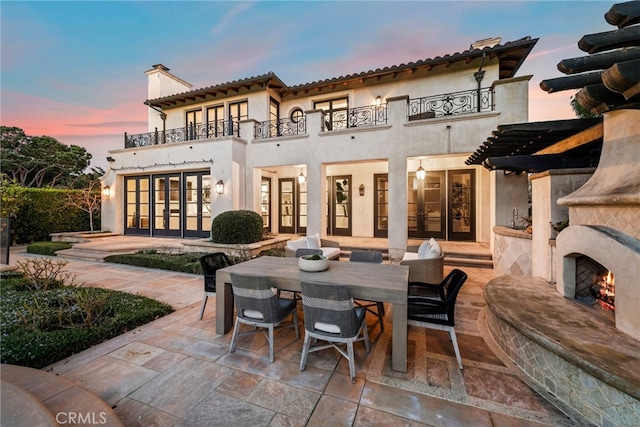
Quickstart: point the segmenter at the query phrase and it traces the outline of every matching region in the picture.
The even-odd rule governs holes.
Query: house
[[[511,181],[526,182],[526,177],[492,174],[479,165],[465,165],[465,160],[477,146],[478,136],[488,134],[499,124],[525,122],[528,118],[528,82],[532,76],[516,76],[518,70],[538,40],[527,37],[502,44],[500,38],[480,40],[461,52],[293,86],[286,85],[274,72],[196,89],[159,63],[148,70],[148,133],[135,135],[125,134],[123,149],[109,151],[109,167],[103,181],[110,194],[103,198],[102,228],[127,235],[208,238],[211,219],[227,210],[248,209],[261,213],[266,231],[277,234],[311,234],[389,238],[390,257],[402,257],[408,237],[485,242],[491,243],[493,224],[509,222],[511,205],[527,206],[529,196],[507,191],[495,194],[496,184],[509,188]],[[497,212],[497,206],[509,206],[509,212]]]

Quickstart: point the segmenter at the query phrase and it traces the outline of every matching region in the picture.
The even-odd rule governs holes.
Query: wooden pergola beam
[[[589,143],[599,139],[603,138],[603,124],[601,122],[585,130],[567,138],[537,152],[533,155],[559,154]]]
[[[640,27],[636,26],[632,26],[612,31],[585,35],[579,40],[578,45],[579,48],[584,51],[591,54],[624,47],[629,47],[638,46],[640,39]]]

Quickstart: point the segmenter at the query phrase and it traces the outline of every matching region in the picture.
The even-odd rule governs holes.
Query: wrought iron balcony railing
[[[324,112],[324,130],[334,130],[346,128],[350,128],[371,126],[385,124],[387,123],[387,104],[382,104],[346,109],[340,109]]]
[[[494,107],[492,99],[492,92],[490,88],[483,88],[479,90],[470,90],[412,99],[409,102],[407,109],[407,116],[409,121],[438,117],[471,113],[478,112],[492,111]]]
[[[260,122],[255,125],[255,139],[263,139],[287,136],[301,135],[306,133],[306,116],[303,115],[294,121],[291,118]]]
[[[218,121],[195,125],[192,124],[186,127],[171,129],[164,131],[160,131],[156,128],[154,132],[139,134],[129,135],[125,132],[125,148],[130,148],[162,144],[178,143],[193,140],[209,139],[226,136],[233,135],[239,136],[239,123],[235,121],[218,120]]]

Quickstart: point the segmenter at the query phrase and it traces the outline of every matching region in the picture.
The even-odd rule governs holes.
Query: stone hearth
[[[576,291],[576,258],[585,255],[602,265],[615,274],[616,294],[615,323],[617,328],[640,341],[640,316],[637,311],[640,306],[640,202],[640,110],[622,110],[606,113],[604,120],[603,144],[600,162],[592,177],[578,190],[558,200],[558,204],[569,207],[570,226],[557,236],[557,290],[566,297],[574,298]]]

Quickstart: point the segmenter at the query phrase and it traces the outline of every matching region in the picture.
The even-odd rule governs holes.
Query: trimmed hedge
[[[55,251],[71,248],[71,243],[65,242],[36,242],[27,246],[27,253],[54,256],[56,255]]]
[[[16,217],[12,220],[12,241],[17,244],[29,243],[49,240],[52,233],[89,230],[89,214],[79,209],[67,206],[65,193],[72,192],[78,192],[78,190],[71,190],[48,188],[32,188],[13,185],[2,185],[0,191],[2,206],[2,216],[6,217],[11,213],[15,213]],[[100,229],[100,215],[96,214],[94,218],[94,227]]]
[[[198,252],[179,254],[166,254],[144,251],[133,254],[124,254],[112,255],[104,258],[104,262],[116,263],[151,268],[181,272],[196,274],[203,274],[199,258],[207,253]]]
[[[236,211],[227,211],[220,214],[213,219],[211,230],[211,238],[212,242],[224,244],[248,244],[257,242],[261,240],[264,232],[262,218],[257,212],[246,210],[238,210]]]

